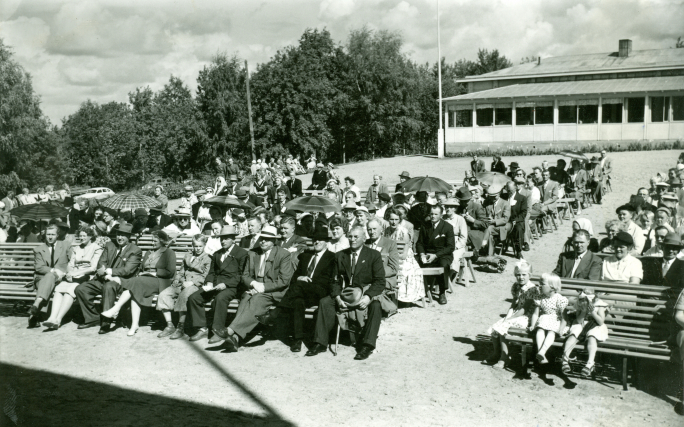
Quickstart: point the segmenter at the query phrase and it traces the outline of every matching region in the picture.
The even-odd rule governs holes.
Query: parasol
[[[132,211],[139,208],[149,208],[158,206],[161,203],[156,199],[149,196],[134,194],[117,194],[107,199],[101,203],[101,206],[116,210],[130,210]]]
[[[15,216],[22,220],[38,221],[67,217],[69,212],[67,209],[56,205],[48,204],[30,204],[17,207],[9,211],[10,215]]]
[[[584,162],[588,162],[590,160],[589,159],[585,154],[575,151],[568,150],[564,150],[559,152],[560,155],[574,159],[577,159]]]
[[[251,209],[251,206],[235,197],[231,195],[221,195],[219,196],[214,196],[204,201],[206,203],[214,205],[220,206],[226,209],[229,208],[234,208]]]
[[[490,190],[496,192],[500,191],[511,178],[504,174],[496,172],[483,172],[478,174],[474,174],[479,183],[489,187]]]
[[[423,177],[418,177],[412,178],[400,184],[401,188],[404,192],[412,192],[425,191],[429,193],[436,192],[448,192],[452,190],[452,186],[445,181],[439,178],[425,176]]]
[[[296,198],[284,204],[286,209],[304,212],[319,212],[328,213],[341,211],[342,208],[340,204],[327,197],[319,196],[306,196],[302,197]]]

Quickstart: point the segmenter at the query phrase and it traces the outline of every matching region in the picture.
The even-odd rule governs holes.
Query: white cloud
[[[319,12],[319,16],[323,19],[327,19],[332,20],[341,18],[350,15],[354,11],[355,5],[355,0],[323,0],[320,5]]]

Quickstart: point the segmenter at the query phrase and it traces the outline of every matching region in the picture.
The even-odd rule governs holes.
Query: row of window
[[[602,105],[601,123],[623,123],[623,111],[626,111],[626,123],[643,123],[645,119],[645,97],[625,98],[623,106],[623,99],[611,101]],[[598,100],[583,100],[579,102],[565,101],[573,105],[558,105],[558,124],[587,124],[598,123]],[[684,121],[684,96],[666,97],[649,97],[650,107],[650,122],[667,122],[671,105],[672,121]],[[540,124],[553,124],[553,106],[543,105],[515,107],[515,126],[522,126]],[[513,120],[512,107],[507,105],[499,107],[494,105],[476,109],[476,125],[480,127],[489,126],[511,125]],[[473,127],[473,109],[455,111],[449,115],[448,127]]]

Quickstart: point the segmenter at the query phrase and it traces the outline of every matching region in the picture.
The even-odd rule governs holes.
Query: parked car
[[[156,178],[152,179],[140,189],[145,190],[154,189],[157,185],[162,185],[160,186],[165,187],[173,183],[170,180],[162,178]]]
[[[75,201],[86,199],[92,199],[101,200],[106,199],[116,194],[115,192],[108,188],[104,187],[94,187],[87,190],[83,193],[75,197]]]

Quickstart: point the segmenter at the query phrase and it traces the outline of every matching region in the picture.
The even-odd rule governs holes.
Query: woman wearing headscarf
[[[590,242],[589,240],[588,250],[594,253],[599,252],[599,245],[598,241],[594,236],[593,226],[590,220],[586,218],[578,218],[573,221],[572,228],[573,233],[578,230],[584,230],[588,232],[590,236]],[[563,252],[569,252],[574,250],[572,243],[572,235],[565,243],[563,248]]]

